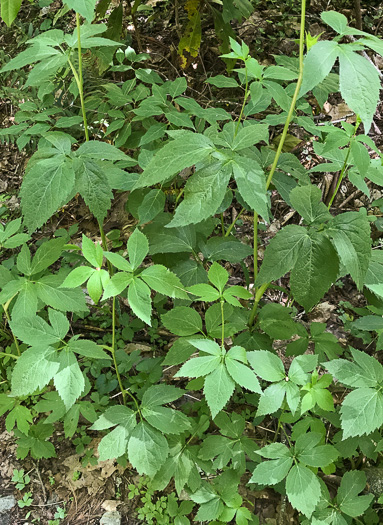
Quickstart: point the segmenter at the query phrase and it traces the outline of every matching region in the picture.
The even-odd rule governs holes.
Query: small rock
[[[275,506],[272,504],[271,504],[264,508],[262,513],[264,518],[267,519],[275,518],[276,512]]]
[[[379,497],[383,492],[383,468],[379,467],[370,467],[363,470],[366,474],[367,484],[367,492],[371,493]]]
[[[102,504],[102,508],[106,511],[110,512],[114,512],[118,509],[117,508],[121,503],[120,501],[112,500],[105,500]]]
[[[7,512],[11,510],[16,505],[16,501],[15,496],[11,495],[9,496],[1,497],[0,500],[0,514],[6,513]]]
[[[106,512],[102,517],[100,521],[100,525],[121,525],[121,515],[118,511],[115,511],[111,512]]]
[[[1,514],[0,517],[0,521],[1,525],[11,525],[11,516],[5,514]]]

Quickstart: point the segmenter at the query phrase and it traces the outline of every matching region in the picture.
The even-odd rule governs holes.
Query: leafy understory
[[[381,466],[383,414],[383,369],[378,351],[383,349],[383,254],[371,231],[378,228],[377,206],[360,206],[358,210],[343,210],[341,187],[346,182],[370,199],[370,189],[382,186],[383,168],[379,149],[369,136],[379,98],[380,77],[368,54],[383,54],[381,39],[350,26],[345,15],[329,10],[321,15],[332,39],[305,33],[305,0],[301,2],[299,58],[277,55],[275,65],[263,66],[244,42],[239,43],[230,31],[230,20],[250,15],[251,2],[222,2],[222,12],[212,5],[218,35],[223,32],[221,55],[230,73],[205,79],[213,93],[230,92],[242,102],[238,115],[217,104],[204,106],[192,97],[184,74],[170,81],[149,67],[150,55],[126,46],[112,30],[119,11],[102,24],[105,2],[64,0],[64,13],[75,11],[76,26],[69,31],[52,27],[26,40],[24,49],[4,64],[0,72],[24,71],[23,99],[13,125],[1,135],[17,138],[18,147],[32,149],[20,189],[21,217],[7,217],[0,225],[1,384],[0,407],[7,431],[16,433],[18,458],[49,459],[55,455],[54,434],[63,429],[66,439],[99,438],[97,452],[79,447],[83,462],[113,461],[141,475],[140,488],[131,487],[131,494],[144,493],[145,503],[140,515],[147,522],[186,524],[191,522],[259,524],[253,504],[244,494],[273,493],[297,523],[317,525],[378,524],[383,500],[367,482],[368,469]],[[312,311],[343,284],[353,285],[367,305],[342,316],[354,344],[341,344],[325,323],[313,320]],[[188,21],[178,49],[184,68],[188,65],[186,54],[196,58],[201,41],[201,11],[194,1],[185,3]],[[95,236],[74,226],[54,230],[55,219],[81,198],[99,230]],[[312,113],[337,92],[356,117],[350,122],[318,124]],[[287,146],[289,126],[303,130],[319,162],[309,170]],[[133,216],[126,238],[107,224],[118,194],[127,195],[127,211]],[[99,68],[102,81],[94,91],[84,63],[92,58]],[[317,173],[333,174],[332,191],[325,204]],[[2,18],[10,25],[21,6],[2,1]],[[252,242],[237,227],[245,216],[252,217]],[[291,212],[285,222],[277,219],[280,202]],[[356,335],[370,344],[354,349]],[[134,17],[140,2],[134,2],[130,15]],[[99,323],[101,334],[90,330]]]

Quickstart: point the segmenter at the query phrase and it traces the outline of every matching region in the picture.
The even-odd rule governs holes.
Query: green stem
[[[139,405],[136,399],[131,392],[128,391],[130,390],[125,390],[125,393],[129,395],[133,401],[135,405],[136,409],[137,412],[141,421],[142,421],[142,415],[140,410]]]
[[[101,238],[102,246],[104,250],[104,251],[108,251],[107,245],[107,241],[105,233],[103,227],[102,223],[99,220],[98,223]],[[109,260],[107,260],[107,265],[110,276],[113,276],[114,272],[113,267]]]
[[[359,119],[357,119],[355,126],[354,132],[349,144],[347,152],[337,183],[335,190],[330,200],[328,206],[329,210],[336,196],[348,167],[348,160],[350,155],[351,147],[351,143],[355,136],[360,123]]]
[[[226,232],[225,237],[228,237],[231,232],[237,221],[245,210],[245,208],[242,208],[236,217],[231,224]]]
[[[245,91],[244,100],[242,105],[241,110],[236,127],[234,135],[235,137],[237,133],[242,119],[245,107],[249,93],[248,86],[248,75],[246,61],[245,62]]]
[[[10,357],[17,360],[20,357],[18,356],[14,356],[16,355],[6,353],[4,352],[0,352],[0,356],[5,357]]]
[[[258,271],[258,215],[255,211],[254,216],[253,237],[253,250],[254,270],[254,283],[256,282]],[[255,295],[257,291],[255,287]]]
[[[225,300],[221,299],[221,320],[222,324],[221,339],[221,347],[223,350],[224,346],[225,333],[224,324],[224,301]]]
[[[82,60],[81,37],[81,30],[80,17],[78,13],[76,13],[76,20],[78,43],[78,64],[79,62],[78,86],[83,118],[85,134],[86,141],[89,141],[89,134],[86,113],[84,100],[83,81]]]
[[[306,0],[301,0],[300,40],[299,41],[299,72],[296,86],[289,110],[274,160],[266,182],[266,189],[268,189],[271,183],[286,139],[290,123],[292,119],[302,82],[303,77],[304,57],[305,16],[306,12]],[[269,286],[269,283],[262,285],[259,289],[255,289],[255,294],[254,303],[250,317],[249,324],[250,328],[253,324],[256,316],[256,310],[263,294]],[[258,220],[258,215],[254,213],[254,283],[257,275],[257,254]]]
[[[350,153],[350,147],[347,152],[345,160],[340,174],[337,183],[335,190],[330,200],[328,206],[329,210],[336,196],[343,179],[346,171],[348,167],[348,160]]]
[[[113,297],[112,304],[112,346],[108,349],[111,351],[114,364],[118,381],[121,392],[123,399],[123,404],[126,405],[126,391],[123,386],[121,377],[118,368],[118,366],[115,353],[115,327],[116,329],[115,322],[116,317],[115,312],[115,297]]]
[[[249,321],[249,326],[250,328],[253,324],[256,316],[256,312],[259,302],[267,288],[268,288],[270,283],[265,283],[257,289],[254,300],[254,302]]]
[[[221,223],[222,237],[225,237],[225,231],[224,220],[223,213],[220,214]]]
[[[11,320],[8,312],[8,308],[11,300],[7,302],[8,303],[2,305],[4,311],[8,322],[9,327],[10,326],[10,322]],[[18,355],[19,357],[21,354],[21,353],[18,341],[15,335],[12,330],[11,331],[15,345]]]
[[[289,126],[292,119],[302,82],[303,76],[304,41],[305,20],[306,4],[306,0],[301,0],[301,14],[300,29],[299,52],[299,72],[296,86],[290,107],[275,157],[270,171],[268,177],[266,184],[267,190],[270,185],[280,157],[287,135]]]

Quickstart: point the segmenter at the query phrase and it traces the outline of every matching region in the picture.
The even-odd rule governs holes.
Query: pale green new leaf
[[[216,162],[205,167],[199,170],[189,178],[186,184],[184,192],[184,200],[178,205],[173,219],[166,227],[170,228],[186,226],[190,224],[196,224],[214,215],[223,201],[232,172],[230,164],[223,164],[220,162]]]
[[[224,407],[233,393],[235,386],[235,382],[233,381],[228,373],[224,363],[220,363],[213,372],[208,375],[205,379],[204,390],[204,394],[208,405],[211,411],[213,419]]]
[[[299,94],[300,97],[321,83],[328,75],[331,71],[337,58],[339,51],[337,42],[333,41],[320,41],[311,47],[304,61],[303,78]]]
[[[85,380],[74,353],[68,349],[64,349],[59,355],[59,369],[54,378],[54,383],[57,390],[68,411],[71,408],[84,390],[85,386]]]
[[[12,381],[11,379],[12,393],[15,396],[23,396],[31,394],[37,389],[41,389],[46,386],[56,373],[59,368],[56,351],[52,348],[45,345],[41,344],[30,348],[23,352],[17,361],[12,373]]]
[[[286,479],[286,490],[287,496],[292,506],[308,517],[310,517],[319,501],[321,494],[321,487],[319,481],[314,473],[306,467],[300,464],[293,466]]]
[[[263,261],[257,278],[256,285],[260,285],[280,278],[293,268],[299,256],[299,252],[307,236],[306,229],[300,226],[294,225],[288,225],[279,231],[270,242],[266,249]]]
[[[133,431],[129,440],[128,447],[128,452],[129,460],[133,467],[137,470],[140,475],[145,474],[152,477],[161,467],[165,462],[168,455],[169,449],[167,440],[159,431],[154,429],[147,422],[140,422]]]
[[[66,204],[72,194],[74,184],[75,180],[75,176],[69,161],[67,161],[64,155],[58,155],[52,158],[42,160],[38,162],[28,171],[24,177],[20,193],[22,210],[24,215],[24,221],[30,232],[33,231],[43,225],[62,205]]]
[[[143,173],[135,186],[135,189],[153,185],[162,182],[171,177],[185,168],[189,167],[205,159],[214,150],[214,146],[208,138],[203,135],[190,132],[186,132],[177,138],[171,141],[161,148],[154,156],[146,167]]]
[[[379,98],[380,82],[378,71],[375,68],[368,60],[357,53],[352,51],[348,45],[339,45],[340,52],[339,56],[340,66],[340,91],[346,103],[362,120],[366,135],[369,131]]]
[[[289,379],[295,383],[299,385],[303,385],[307,383],[310,379],[309,374],[317,365],[318,359],[318,355],[308,354],[304,354],[296,357],[291,364],[288,374]]]

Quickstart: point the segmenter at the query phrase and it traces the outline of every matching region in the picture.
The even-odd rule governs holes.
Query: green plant
[[[1,226],[0,302],[3,315],[0,414],[6,414],[5,425],[18,439],[18,457],[50,458],[56,453],[50,440],[56,424],[63,424],[65,439],[73,438],[84,465],[94,462],[90,431],[99,434],[98,458],[131,465],[142,477],[137,486],[129,485],[129,498],[140,497],[139,517],[149,523],[187,525],[191,520],[214,523],[258,523],[238,489],[244,475],[251,473],[250,490],[272,486],[290,502],[302,523],[350,525],[354,519],[374,522],[381,504],[365,493],[367,479],[359,466],[381,463],[383,412],[383,368],[375,356],[351,347],[343,348],[324,323],[310,322],[308,315],[335,283],[350,282],[369,300],[368,307],[352,312],[361,318],[346,320],[356,333],[377,332],[376,350],[381,349],[383,261],[380,248],[372,250],[371,225],[376,219],[367,208],[342,212],[339,189],[346,180],[369,196],[366,180],[381,186],[383,168],[379,151],[368,134],[379,97],[379,73],[360,51],[383,53],[381,40],[348,26],[346,16],[332,11],[323,12],[321,20],[337,33],[333,40],[306,39],[308,50],[304,56],[306,2],[302,0],[298,59],[278,55],[276,65],[262,66],[251,54],[248,46],[229,37],[230,48],[222,56],[233,63],[232,76],[217,75],[206,79],[212,90],[232,89],[243,96],[240,111],[234,117],[221,107],[204,107],[186,95],[186,77],[165,81],[157,72],[141,65],[149,57],[102,35],[107,27],[93,22],[95,2],[78,4],[68,0],[65,5],[76,10],[76,28],[70,35],[53,28],[30,39],[28,48],[3,66],[3,73],[37,63],[28,73],[25,89],[36,88],[46,126],[35,131],[35,146],[20,191],[22,217]],[[56,231],[51,239],[43,225],[79,192],[98,224],[99,238],[77,237],[77,228]],[[321,107],[330,93],[338,91],[356,116],[353,124],[315,126],[307,96],[310,91]],[[121,240],[121,231],[104,232],[104,221],[112,205],[114,192],[129,191],[128,209],[135,219],[126,242]],[[298,126],[314,140],[314,152],[324,161],[308,171],[286,146],[291,130]],[[280,228],[267,244],[258,270],[258,249],[275,214],[275,195],[293,210],[293,222]],[[109,57],[101,90],[87,94],[86,62],[102,55]],[[317,172],[334,173],[334,189],[325,203],[314,177]],[[252,247],[235,232],[239,219],[252,216],[253,232]],[[56,92],[67,85],[65,116],[51,118]],[[340,480],[337,492],[326,487],[326,475],[336,472]],[[286,300],[286,305],[266,298],[267,290],[278,290]],[[125,347],[125,341],[138,341],[141,333],[150,345]],[[27,129],[39,112],[27,105]],[[117,84],[108,77],[111,72],[127,75]],[[280,133],[274,146],[270,144],[270,127]],[[90,326],[103,332],[83,337]],[[32,503],[30,492],[23,497],[23,506]],[[233,206],[238,211],[229,221],[227,211]],[[60,509],[55,520],[65,519],[65,509]],[[173,482],[176,493],[163,492]],[[34,232],[43,228],[37,244]],[[337,59],[340,71],[331,73]]]
[[[29,507],[32,503],[33,501],[32,492],[26,492],[25,494],[24,492],[22,499],[17,501],[19,508]]]
[[[17,490],[23,490],[30,482],[31,481],[29,475],[24,473],[24,469],[19,469],[21,470],[14,469],[13,472],[12,481],[17,484],[15,485]]]

